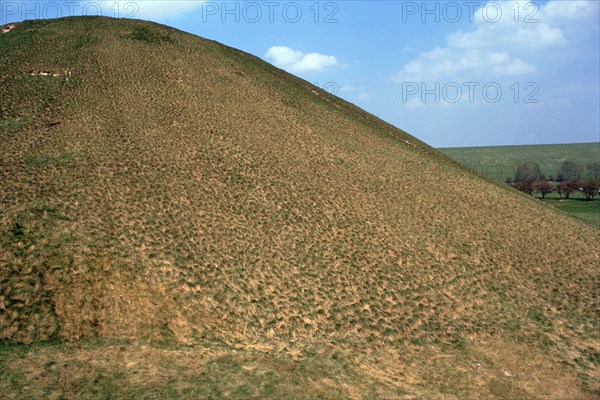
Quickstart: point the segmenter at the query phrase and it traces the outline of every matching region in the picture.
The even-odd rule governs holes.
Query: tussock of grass
[[[25,159],[26,164],[30,166],[35,168],[42,167],[54,166],[58,167],[70,164],[73,160],[75,156],[73,152],[62,151],[62,152],[55,156],[46,155],[39,157],[29,157]]]
[[[5,132],[17,131],[26,127],[31,123],[31,118],[25,117],[17,117],[15,118],[9,118],[5,120],[0,121],[0,131]]]
[[[539,399],[546,393],[531,374],[510,385],[492,373],[479,376],[479,387],[447,371],[463,388],[441,390],[443,377],[428,378],[424,369],[412,377],[414,384],[402,387],[390,362],[378,367],[367,361],[369,354],[415,353],[434,348],[424,359],[471,357],[477,344],[506,341],[510,357],[526,350],[557,365],[563,362],[571,394],[595,389],[591,383],[598,370],[597,298],[600,231],[478,176],[414,138],[355,107],[238,50],[153,24],[104,18],[74,19],[24,23],[0,39],[0,68],[6,78],[0,88],[0,122],[25,114],[32,121],[15,132],[0,130],[0,336],[2,343],[81,342],[99,339],[128,341],[127,349],[191,346],[189,359],[201,344],[229,349],[215,359],[220,372],[246,382],[243,388],[204,369],[202,389],[166,371],[141,384],[119,364],[118,355],[73,382],[63,375],[79,367],[75,362],[42,377],[41,390],[94,397],[92,381],[102,390],[122,390],[122,397],[160,393],[189,395],[290,397],[297,389],[305,397],[397,397],[406,392],[426,398],[503,398],[523,393]],[[326,356],[322,364],[298,367],[312,353],[329,352],[330,346],[339,350],[342,367]],[[20,377],[37,376],[21,363],[1,380],[9,393],[19,393],[12,382]],[[26,76],[31,69],[73,72],[71,76],[46,79]],[[46,351],[67,357],[75,348],[38,349],[29,356],[40,357]],[[264,353],[267,360],[252,358],[237,357],[232,350]],[[173,39],[169,45],[155,45],[155,33]],[[289,390],[279,387],[297,373],[300,377]],[[355,356],[362,359],[376,375],[365,374]],[[416,364],[399,356],[398,368]],[[453,354],[447,346],[467,342]],[[20,353],[24,348],[12,347],[3,354]],[[272,375],[277,368],[292,372]],[[252,372],[238,366],[247,361]],[[62,121],[49,129],[47,121]],[[387,384],[381,393],[372,387]]]

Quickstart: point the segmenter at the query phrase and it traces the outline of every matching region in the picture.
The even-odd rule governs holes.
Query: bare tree
[[[600,179],[600,163],[597,162],[586,165],[586,177],[589,178],[593,178]]]
[[[581,179],[582,175],[583,168],[575,163],[568,160],[563,162],[558,172],[557,179],[560,182],[573,180],[577,180]]]
[[[541,172],[538,164],[534,162],[522,162],[517,165],[515,172],[515,176],[514,181],[517,182],[529,181],[533,182],[535,181],[542,180],[543,176],[542,172]]]

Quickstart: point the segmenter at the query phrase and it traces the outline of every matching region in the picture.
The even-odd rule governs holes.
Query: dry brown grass
[[[295,353],[266,346],[229,346],[213,343],[184,347],[160,347],[136,343],[108,343],[37,346],[12,352],[8,349],[0,349],[1,362],[0,389],[9,398],[66,398],[109,395],[113,398],[195,397],[252,398],[308,398],[455,399],[514,399],[541,400],[548,399],[591,400],[599,398],[581,389],[579,378],[565,365],[529,346],[505,341],[472,342],[465,349],[434,345],[416,347],[407,345],[384,349],[375,349],[364,354],[355,354],[350,350],[323,344],[316,349]]]
[[[499,341],[527,346],[536,354],[565,362],[579,385],[598,391],[590,379],[598,373],[598,304],[600,231],[540,203],[478,177],[412,137],[345,102],[315,88],[242,52],[164,27],[142,22],[101,19],[26,22],[1,37],[0,71],[0,266],[0,341],[28,343],[53,339],[61,341],[112,339],[192,345],[207,341],[250,351],[259,348],[301,360],[307,349],[330,343],[354,355],[422,345],[445,345],[464,340],[474,344]],[[497,391],[509,399],[513,390],[540,397],[543,389],[530,374],[521,385],[508,384],[491,374],[482,377],[488,398]],[[28,76],[30,69],[71,70],[71,79]],[[394,378],[389,365],[374,374],[379,383]],[[441,378],[434,376],[423,384],[436,388]],[[507,346],[510,357],[517,357],[521,348]],[[331,385],[326,381],[314,385],[323,389]],[[49,128],[47,121],[62,121]]]

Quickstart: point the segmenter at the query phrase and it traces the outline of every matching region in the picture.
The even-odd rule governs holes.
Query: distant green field
[[[569,160],[584,166],[591,163],[600,161],[600,142],[592,143],[533,145],[447,148],[442,148],[438,150],[490,178],[503,182],[508,177],[514,178],[514,171],[518,163],[525,162],[537,163],[543,173],[547,176],[556,176],[560,167],[564,161]],[[593,201],[586,201],[581,193],[575,192],[570,200],[560,199],[556,193],[549,195],[544,201],[571,215],[581,218],[600,228],[600,198]]]
[[[556,177],[559,169],[563,162],[569,160],[584,166],[591,163],[600,161],[600,142],[592,143],[560,144],[538,145],[504,146],[474,147],[446,148],[438,148],[441,152],[467,165],[471,168],[493,179],[504,182],[507,177],[514,178],[514,171],[517,165],[522,162],[533,162],[538,164],[543,175]]]

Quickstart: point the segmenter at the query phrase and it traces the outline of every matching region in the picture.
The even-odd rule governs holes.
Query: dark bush
[[[592,200],[596,197],[595,196],[599,194],[600,186],[600,179],[593,178],[589,178],[582,183],[582,188],[587,200]]]
[[[544,199],[547,194],[551,193],[554,189],[553,185],[550,182],[546,181],[538,181],[533,184],[533,188],[535,192],[541,195],[542,199]]]
[[[522,192],[527,194],[532,195],[534,191],[533,182],[534,181],[528,180],[519,182],[513,184],[513,187],[518,190]]]

